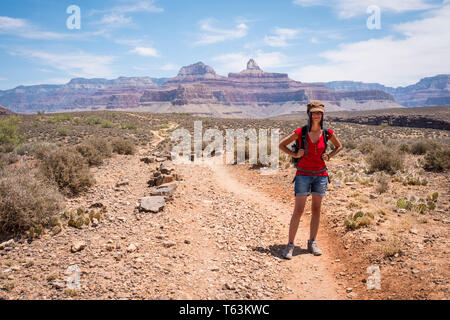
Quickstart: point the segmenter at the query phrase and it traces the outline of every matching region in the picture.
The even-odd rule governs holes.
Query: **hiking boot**
[[[289,260],[292,259],[293,252],[294,248],[294,244],[292,243],[288,243],[282,255],[283,257],[284,258]]]
[[[322,251],[319,249],[317,244],[315,240],[308,240],[308,252],[312,253],[313,255],[318,256],[322,254]]]

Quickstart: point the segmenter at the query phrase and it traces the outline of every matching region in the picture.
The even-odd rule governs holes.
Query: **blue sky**
[[[450,0],[337,0],[333,1],[311,0],[208,1],[204,0],[106,0],[20,0],[0,2],[0,90],[9,89],[21,85],[65,83],[76,77],[94,78],[99,77],[110,79],[125,76],[171,77],[176,75],[180,67],[201,61],[211,66],[221,75],[243,70],[248,60],[253,57],[264,71],[288,73],[292,79],[306,82],[344,80],[376,82],[395,87],[412,84],[424,77],[450,72]],[[70,5],[79,6],[81,13],[81,29],[69,30],[65,24],[70,15],[66,11]],[[367,24],[373,13],[366,10],[371,4],[380,9],[380,29],[368,29]]]

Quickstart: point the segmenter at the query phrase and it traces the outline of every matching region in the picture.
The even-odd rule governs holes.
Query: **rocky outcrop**
[[[248,109],[248,106],[255,106],[264,107],[289,103],[297,104],[298,109],[307,104],[307,100],[319,99],[328,104],[329,110],[335,110],[346,109],[340,105],[342,101],[344,105],[352,102],[350,109],[358,109],[358,104],[363,103],[367,104],[373,101],[380,102],[389,102],[390,107],[400,106],[395,104],[393,97],[383,91],[369,90],[354,92],[334,92],[322,84],[307,84],[290,79],[287,74],[264,72],[253,59],[250,59],[245,70],[238,73],[229,73],[227,77],[218,76],[211,67],[207,66],[201,62],[182,68],[177,77],[166,82],[162,88],[146,90],[140,100],[140,106],[150,108],[167,104],[166,106],[214,105],[227,106],[237,106]],[[226,115],[226,109],[220,112]],[[228,112],[237,113],[236,109]],[[166,107],[167,112],[173,111],[173,107],[169,111]]]
[[[145,77],[133,77],[129,78],[123,77],[114,80],[100,79],[85,79],[81,78],[73,79],[68,83],[64,85],[52,85],[20,86],[14,89],[0,92],[0,104],[9,105],[13,111],[24,113],[32,113],[42,110],[53,112],[54,111],[109,109],[120,109],[136,108],[137,104],[145,89],[154,88],[158,87],[151,78]]]
[[[14,114],[13,112],[4,107],[0,105],[0,116],[5,115],[10,115]]]
[[[377,125],[386,124],[390,126],[412,127],[419,128],[427,128],[443,130],[450,130],[450,122],[447,120],[450,116],[450,108],[446,107],[418,107],[413,109],[394,109],[350,112],[346,111],[338,113],[328,113],[327,118],[331,121],[356,123],[360,124]]]
[[[410,107],[427,106],[450,106],[450,75],[446,74],[423,78],[418,83],[408,86],[395,88],[387,87],[377,83],[368,83],[348,81],[337,81],[325,83],[323,84],[332,90],[338,92],[347,91],[376,90],[391,94],[397,102],[404,106]]]

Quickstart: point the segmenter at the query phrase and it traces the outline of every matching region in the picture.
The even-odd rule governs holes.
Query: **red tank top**
[[[323,136],[323,129],[321,135],[319,138],[318,142],[314,144],[311,140],[308,133],[307,135],[308,149],[308,155],[301,158],[298,164],[299,168],[310,171],[318,171],[324,169],[326,166],[325,161],[321,159],[321,156],[324,151],[325,147]],[[309,173],[297,170],[295,175],[311,175],[328,176],[327,171],[319,173]],[[299,146],[301,146],[301,134],[302,128],[300,127],[294,131],[297,135],[299,143]],[[329,133],[329,140],[334,133],[331,129],[328,129]]]

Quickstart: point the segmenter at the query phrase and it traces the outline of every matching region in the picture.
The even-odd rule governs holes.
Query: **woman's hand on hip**
[[[325,161],[329,161],[330,157],[326,154],[322,154],[321,158]]]
[[[299,150],[296,155],[295,153],[293,156],[295,158],[300,158],[304,155],[305,151],[304,149],[299,149]]]

